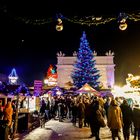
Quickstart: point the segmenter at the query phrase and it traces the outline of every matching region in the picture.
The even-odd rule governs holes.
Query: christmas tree
[[[74,85],[75,86],[78,88],[82,87],[83,85],[87,83],[88,84],[94,88],[97,89],[99,85],[99,80],[98,82],[99,76],[100,78],[99,72],[95,67],[95,62],[93,53],[89,46],[89,44],[86,38],[86,35],[84,31],[83,34],[80,40],[80,45],[77,55],[77,59],[75,64],[74,65],[74,69],[72,73],[72,77]]]

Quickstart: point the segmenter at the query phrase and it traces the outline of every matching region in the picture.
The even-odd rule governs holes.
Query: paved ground
[[[34,130],[27,135],[21,138],[17,138],[14,140],[87,140],[96,139],[94,138],[87,138],[89,137],[91,133],[90,134],[90,129],[86,127],[82,128],[78,128],[78,126],[73,126],[72,123],[67,120],[63,121],[65,122],[60,122],[57,120],[50,120],[45,124],[45,128],[38,128]],[[111,133],[107,126],[106,128],[101,128],[100,135],[101,140],[111,140]],[[132,135],[131,140],[132,140],[133,136]]]

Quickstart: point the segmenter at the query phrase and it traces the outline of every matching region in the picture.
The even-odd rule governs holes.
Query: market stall
[[[40,107],[39,108],[40,104],[40,100],[39,97],[32,96],[32,97],[21,96],[20,99],[19,111],[18,116],[18,131],[20,132],[25,131],[29,131],[39,126],[39,116],[38,112]],[[21,124],[24,122],[24,125]]]
[[[81,87],[81,88],[76,91],[76,93],[81,95],[84,94],[88,94],[88,96],[100,96],[100,93],[89,85],[89,84],[86,83],[86,84]]]

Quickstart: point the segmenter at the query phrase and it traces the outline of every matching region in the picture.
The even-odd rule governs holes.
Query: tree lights
[[[72,73],[72,77],[74,85],[78,88],[81,88],[85,83],[86,85],[86,83],[95,88],[99,87],[99,82],[98,80],[100,76],[98,73],[99,72],[95,67],[95,60],[93,60],[94,56],[92,50],[90,49],[88,41],[87,41],[85,32],[83,32],[83,34],[80,40],[81,40],[80,43],[80,47],[77,55],[77,59],[75,65],[74,64],[74,69]]]

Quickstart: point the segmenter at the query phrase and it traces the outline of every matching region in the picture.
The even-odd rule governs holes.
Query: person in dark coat
[[[59,121],[62,122],[63,122],[63,104],[61,100],[58,104],[58,113]]]
[[[78,114],[79,124],[79,128],[82,128],[83,126],[85,114],[85,105],[83,103],[82,99],[79,100],[78,109]]]
[[[46,106],[46,104],[44,100],[42,100],[40,111],[41,116],[43,114],[45,114]]]
[[[134,140],[136,140],[138,135],[138,139],[139,140],[140,140],[140,109],[139,105],[135,105],[133,109],[133,116],[134,130]]]
[[[13,113],[12,117],[13,121],[15,121],[16,113],[16,100],[13,100],[12,103]]]
[[[72,122],[74,126],[76,126],[77,112],[78,108],[77,110],[77,104],[76,100],[73,100],[71,104],[72,112]]]
[[[132,124],[132,109],[128,104],[127,100],[124,99],[124,100],[120,107],[121,107],[123,119],[123,132],[124,140],[129,140],[130,134],[130,128]]]
[[[46,105],[45,113],[46,117],[46,120],[49,120],[50,118],[50,102],[48,96],[46,99],[46,103],[45,101]]]
[[[2,120],[4,115],[2,106],[0,104],[0,120]]]
[[[84,103],[85,105],[85,114],[84,123],[84,127],[89,127],[90,113],[90,104],[89,99],[86,99]]]
[[[46,120],[45,116],[46,104],[44,100],[42,100],[41,105],[39,117],[40,119],[40,124],[41,128],[44,127],[45,127],[45,122]]]
[[[91,107],[90,111],[91,109],[90,114],[91,112],[90,117],[90,124],[91,134],[90,138],[94,137],[97,139],[95,140],[100,140],[99,136],[100,126],[101,128],[100,123],[101,122],[99,122],[97,117],[98,115],[97,116],[97,111],[100,111],[103,115],[103,110],[99,104],[99,102],[96,98],[96,100],[93,100],[92,104],[91,102]]]
[[[111,101],[111,100],[108,96],[107,99],[104,105],[105,112],[106,114],[106,118],[108,118],[108,109],[110,105]]]

